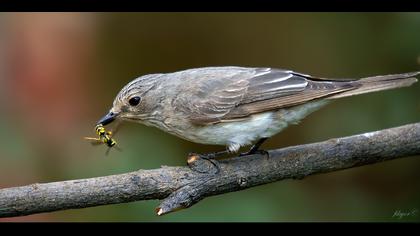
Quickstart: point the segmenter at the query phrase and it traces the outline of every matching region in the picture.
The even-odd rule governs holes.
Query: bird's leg
[[[224,151],[220,151],[208,153],[202,154],[191,153],[188,155],[190,155],[194,154],[199,156],[204,159],[211,160],[211,159],[215,159],[225,154],[227,154],[230,152],[227,150],[222,150]]]
[[[261,154],[269,156],[268,155],[270,154],[267,151],[263,150],[259,150],[259,147],[269,138],[262,138],[256,142],[250,149],[248,152],[242,153],[238,156],[243,156],[255,154]]]

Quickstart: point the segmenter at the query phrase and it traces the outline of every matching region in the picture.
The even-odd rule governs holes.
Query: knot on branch
[[[238,181],[238,185],[241,187],[245,187],[247,184],[247,178],[243,177],[239,177],[237,183]]]

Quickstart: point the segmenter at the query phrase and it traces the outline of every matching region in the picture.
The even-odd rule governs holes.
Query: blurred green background
[[[191,68],[209,66],[241,66],[285,68],[317,76],[339,78],[358,77],[420,70],[420,13],[86,13],[1,13],[0,19],[0,188],[47,182],[109,175],[144,169],[158,168],[162,165],[185,165],[187,152],[219,151],[221,147],[196,144],[176,138],[157,129],[136,124],[124,123],[115,137],[123,151],[111,150],[109,156],[105,156],[106,146],[92,147],[82,136],[94,136],[93,125],[109,109],[116,94],[126,83],[139,76],[150,73],[171,72]],[[411,157],[337,172],[312,176],[302,180],[286,180],[242,191],[207,198],[191,208],[161,217],[154,216],[154,208],[160,203],[155,200],[48,213],[16,218],[0,219],[2,221],[342,221],[420,221],[420,158]],[[325,140],[330,138],[387,128],[420,121],[420,82],[411,87],[341,99],[309,116],[297,126],[293,126],[269,140],[263,147],[270,149]],[[392,216],[397,211],[417,213],[401,219]]]

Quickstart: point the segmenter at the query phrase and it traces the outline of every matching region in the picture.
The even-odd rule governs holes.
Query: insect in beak
[[[104,145],[108,146],[108,150],[106,151],[106,155],[108,155],[109,151],[112,147],[114,147],[118,150],[120,151],[122,150],[115,145],[117,144],[116,141],[112,138],[113,134],[112,131],[106,131],[102,124],[97,124],[95,127],[95,132],[97,133],[98,137],[99,138],[88,137],[84,137],[84,139],[89,140],[91,140],[93,145],[102,144],[106,144]],[[119,123],[118,122],[116,128],[120,127],[119,126]],[[118,131],[118,129],[115,130]]]

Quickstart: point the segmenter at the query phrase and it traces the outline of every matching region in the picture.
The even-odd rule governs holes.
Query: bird
[[[224,154],[230,154],[237,153],[241,147],[252,145],[250,150],[240,155],[247,155],[267,152],[259,149],[264,141],[285,129],[292,124],[296,124],[308,115],[335,100],[341,98],[373,92],[409,86],[416,82],[420,71],[407,73],[374,76],[357,79],[331,79],[318,77],[283,69],[260,67],[221,66],[196,68],[169,73],[150,74],[138,77],[124,86],[116,96],[108,113],[98,121],[96,125],[106,125],[116,120],[131,121],[158,128],[166,132],[192,142],[204,144],[226,146],[222,151],[204,154],[208,158],[214,158]]]

